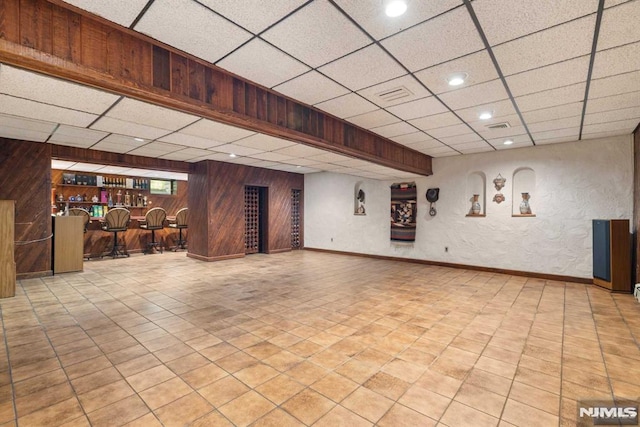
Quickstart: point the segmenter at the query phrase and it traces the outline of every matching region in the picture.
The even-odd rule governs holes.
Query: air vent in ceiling
[[[374,94],[383,101],[388,102],[407,97],[408,97],[414,94],[403,86],[393,88]]]
[[[492,129],[505,129],[510,128],[510,126],[508,122],[504,122],[500,123],[497,123],[489,125],[487,125],[487,128]]]

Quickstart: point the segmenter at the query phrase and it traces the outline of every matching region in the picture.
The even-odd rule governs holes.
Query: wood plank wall
[[[188,203],[190,208],[190,237],[189,255],[206,260],[214,260],[244,256],[244,187],[248,185],[268,188],[268,216],[269,224],[267,253],[273,253],[291,250],[291,189],[304,190],[304,176],[299,174],[213,161],[205,161],[193,165],[190,175]],[[202,194],[207,194],[206,202],[202,200]]]
[[[634,283],[638,283],[640,280],[640,240],[639,236],[640,228],[640,123],[633,133],[634,161],[634,187],[633,222],[634,246],[633,267],[632,271],[634,275],[632,278]]]
[[[51,146],[47,144],[0,138],[0,200],[16,200],[15,235],[16,244],[15,251],[16,271],[19,278],[33,277],[51,274],[51,206],[50,202],[51,186]],[[21,243],[34,241],[27,244]]]
[[[241,127],[372,161],[379,164],[425,175],[432,174],[431,157],[344,121],[312,107],[295,101],[269,89],[243,79],[202,60],[158,42],[150,38],[87,13],[58,0],[2,0],[0,4],[0,61],[101,88]]]

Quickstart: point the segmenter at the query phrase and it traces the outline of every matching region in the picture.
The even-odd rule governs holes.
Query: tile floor
[[[254,255],[241,259],[207,264],[187,258],[183,252],[85,262],[85,272],[22,281],[14,298],[0,301],[4,343],[0,351],[0,424],[27,426],[172,426],[176,425],[335,426],[537,426],[576,425],[576,399],[622,397],[636,399],[640,396],[640,306],[631,295],[613,295],[594,286],[304,251],[272,255]]]

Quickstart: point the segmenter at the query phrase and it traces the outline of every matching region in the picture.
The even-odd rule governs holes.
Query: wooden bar
[[[14,258],[15,220],[15,208],[16,202],[13,200],[0,200],[0,298],[6,298],[15,296],[16,278],[16,266]]]
[[[82,217],[74,216],[53,216],[54,223],[53,227],[54,231],[53,268],[54,274],[79,271],[83,271],[83,246],[84,222]]]

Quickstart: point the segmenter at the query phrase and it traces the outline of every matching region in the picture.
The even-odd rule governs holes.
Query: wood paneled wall
[[[51,146],[47,144],[0,138],[0,200],[16,200],[15,233],[16,246],[15,251],[16,270],[19,278],[32,277],[51,274],[51,205],[50,201],[51,187]]]
[[[639,236],[640,228],[640,123],[636,128],[633,133],[634,159],[634,205],[633,226],[634,244],[633,269],[634,277],[632,277],[634,283],[638,283],[640,280],[640,240]]]
[[[268,241],[267,253],[273,253],[291,250],[291,189],[304,190],[304,175],[213,161],[204,161],[193,165],[190,175],[188,200],[190,208],[189,231],[190,229],[189,255],[199,259],[214,260],[244,256],[244,187],[248,185],[268,188]]]
[[[423,175],[432,174],[431,157],[402,145],[232,74],[200,59],[160,43],[141,34],[109,22],[58,0],[2,0],[0,4],[0,60],[9,64],[93,86],[233,125],[367,160],[383,165]]]

